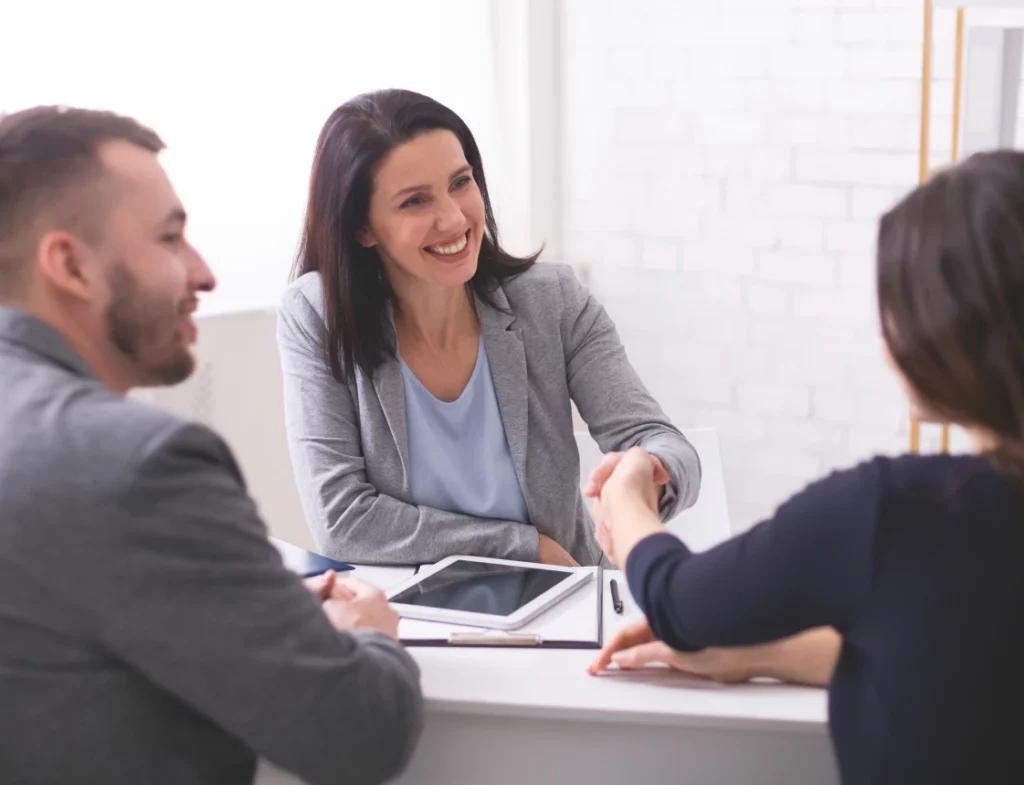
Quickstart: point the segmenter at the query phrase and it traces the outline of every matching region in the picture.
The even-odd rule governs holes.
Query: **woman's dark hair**
[[[411,91],[390,89],[357,96],[335,110],[324,125],[315,149],[304,229],[292,278],[315,271],[321,276],[325,314],[324,357],[336,379],[353,378],[357,367],[369,375],[397,350],[388,310],[395,298],[374,248],[364,248],[357,240],[358,233],[366,227],[376,168],[393,149],[427,131],[449,130],[458,138],[481,194],[485,209],[485,233],[481,246],[477,270],[468,286],[487,304],[496,307],[493,291],[501,280],[530,268],[540,253],[524,258],[515,257],[502,250],[479,150],[468,127],[457,114],[431,98]]]
[[[979,153],[921,185],[881,219],[878,246],[878,297],[883,334],[894,361],[923,403],[946,420],[991,431],[999,442],[989,455],[1002,471],[1024,481],[1024,154],[1010,151]]]

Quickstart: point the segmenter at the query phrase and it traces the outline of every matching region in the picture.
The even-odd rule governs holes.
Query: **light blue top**
[[[525,500],[516,475],[497,401],[483,339],[481,335],[476,363],[468,384],[458,399],[452,402],[442,402],[431,394],[402,360],[411,491],[413,504],[479,517],[528,523],[528,515]]]

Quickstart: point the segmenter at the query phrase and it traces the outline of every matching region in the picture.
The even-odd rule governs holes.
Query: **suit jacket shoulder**
[[[548,325],[557,324],[568,318],[572,309],[581,299],[585,300],[588,294],[577,278],[571,266],[563,263],[539,262],[524,272],[502,281],[501,286],[509,305],[515,316],[528,322]]]

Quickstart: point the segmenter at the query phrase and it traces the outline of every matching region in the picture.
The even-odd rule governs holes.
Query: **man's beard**
[[[139,386],[177,384],[188,378],[194,370],[195,361],[190,351],[182,340],[179,325],[187,311],[185,304],[161,301],[145,296],[137,282],[121,262],[112,267],[109,278],[111,302],[106,314],[107,333],[111,342],[140,373]]]

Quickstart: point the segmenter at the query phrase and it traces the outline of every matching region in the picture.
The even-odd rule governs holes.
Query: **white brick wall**
[[[652,391],[679,424],[719,426],[734,525],[749,525],[808,480],[877,452],[901,452],[909,441],[905,406],[881,359],[874,298],[873,248],[877,216],[917,182],[921,0],[669,0],[565,0],[565,240],[570,261],[587,267],[590,284],[615,318],[632,360]],[[933,134],[935,163],[948,157],[952,66],[953,13],[937,10]]]

